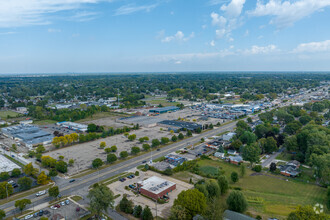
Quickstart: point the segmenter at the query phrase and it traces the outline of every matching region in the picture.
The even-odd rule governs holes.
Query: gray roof
[[[228,210],[226,210],[223,214],[223,220],[255,220],[255,219],[249,216],[236,212]]]

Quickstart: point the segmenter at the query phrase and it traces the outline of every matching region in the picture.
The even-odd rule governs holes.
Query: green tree
[[[140,153],[141,149],[139,147],[135,146],[131,148],[131,154],[135,155],[139,153]]]
[[[45,185],[49,183],[50,179],[45,173],[46,172],[42,171],[37,178],[37,183],[41,185]]]
[[[127,194],[124,194],[122,199],[121,200],[119,204],[119,209],[123,212],[127,213],[128,214],[132,214],[133,212],[133,205],[134,205],[132,201],[127,199]]]
[[[136,139],[136,134],[131,134],[133,135],[129,135],[128,138],[127,136],[128,140],[133,141]]]
[[[108,208],[113,208],[114,202],[114,195],[113,193],[106,185],[102,184],[95,184],[91,190],[89,192],[87,197],[90,199],[90,211],[97,217],[99,217],[102,212],[103,211],[107,212]]]
[[[238,173],[234,171],[234,172],[231,173],[231,178],[232,182],[236,183],[238,181],[239,177],[238,178]]]
[[[292,152],[297,152],[299,149],[297,140],[297,136],[295,135],[291,136],[289,136],[285,138],[284,143],[283,147],[284,146],[285,147],[287,151]]]
[[[124,159],[124,158],[128,157],[128,152],[126,151],[121,151],[120,153],[120,157]]]
[[[180,140],[184,139],[184,135],[181,133],[179,133],[178,138]]]
[[[248,124],[244,121],[243,120],[239,120],[236,124],[236,126],[245,130],[248,130],[250,128]]]
[[[161,140],[161,144],[165,145],[165,144],[169,143],[170,139],[169,141],[169,138],[165,137],[162,137]]]
[[[142,146],[145,151],[148,151],[150,149],[150,145],[148,144],[143,144]]]
[[[112,154],[108,154],[107,157],[107,161],[108,163],[112,163],[116,161],[117,161],[117,156],[116,155],[111,153]]]
[[[254,162],[255,163],[259,161],[259,156],[261,152],[261,151],[258,145],[256,144],[250,144],[252,145],[248,145],[243,148],[243,152],[242,154],[243,158],[245,161],[249,161],[251,164],[251,168]]]
[[[189,130],[188,130],[186,135],[188,136],[186,137],[191,137],[192,136],[192,132]]]
[[[208,197],[212,198],[215,197],[219,196],[220,194],[220,188],[216,180],[211,179],[206,181],[206,189],[208,192]]]
[[[13,192],[13,186],[7,182],[0,182],[0,199],[6,198],[7,196],[7,192],[9,197]]]
[[[97,158],[93,160],[92,165],[93,168],[97,169],[103,165],[103,161],[99,158]]]
[[[36,153],[42,153],[46,151],[45,147],[43,145],[39,145],[36,149]]]
[[[178,139],[179,138],[175,135],[174,134],[171,138],[172,142],[176,142]]]
[[[303,125],[305,125],[313,119],[308,115],[304,115],[299,118],[299,122]]]
[[[241,135],[239,139],[240,139],[243,144],[249,144],[247,145],[254,143],[256,143],[254,142],[258,139],[257,138],[255,134],[249,131],[244,131],[242,135]]]
[[[251,117],[248,117],[247,120],[247,122],[251,124],[253,122]]]
[[[246,168],[243,162],[240,166],[240,176],[243,177],[245,176],[246,172]]]
[[[187,211],[187,219],[190,219],[197,214],[203,214],[206,209],[206,199],[203,193],[202,193],[196,189],[187,189],[189,190],[182,191],[177,197],[174,201],[174,206],[180,205],[182,207]]]
[[[37,174],[38,170],[33,167],[32,162],[24,166],[23,171],[26,175],[31,176],[33,176]]]
[[[66,173],[67,171],[67,166],[68,166],[66,162],[62,161],[58,161],[56,164],[56,170],[62,173]]]
[[[244,144],[238,139],[237,139],[231,143],[230,147],[235,149],[237,150],[241,149],[239,148]]]
[[[217,180],[218,182],[219,188],[220,186],[220,191],[221,195],[223,195],[228,191],[229,187],[228,181],[226,177],[227,176],[222,175],[220,176],[219,176]]]
[[[153,149],[154,147],[158,147],[160,145],[160,141],[157,139],[153,139],[152,141],[152,145]]]
[[[7,180],[11,177],[10,176],[8,172],[1,172],[0,175],[0,180],[4,181],[2,180]]]
[[[117,148],[114,144],[112,147],[111,145],[111,150],[112,152],[116,152],[117,150]]]
[[[106,142],[102,141],[101,143],[100,141],[100,148],[103,149],[106,147]]]
[[[288,220],[323,220],[328,219],[326,215],[327,214],[322,213],[318,214],[316,214],[312,206],[308,205],[309,206],[298,206],[295,211],[291,212],[288,217]]]
[[[179,205],[174,205],[176,206],[172,206],[171,211],[171,216],[170,214],[169,220],[187,220],[187,212],[185,208]]]
[[[5,211],[1,209],[0,210],[0,220],[1,220],[5,219],[6,215]]]
[[[285,126],[284,131],[285,132],[291,135],[295,134],[302,126],[302,124],[298,121],[294,121],[289,123]]]
[[[137,218],[140,218],[142,213],[143,209],[141,205],[136,205],[133,210],[133,216]]]
[[[27,199],[21,199],[23,200],[19,200],[15,201],[15,206],[17,209],[18,207],[21,212],[22,214],[22,212],[28,204],[31,204],[31,200]]]
[[[59,194],[59,187],[57,186],[52,186],[54,187],[50,187],[48,191],[50,197],[57,198],[57,197]]]
[[[97,126],[94,124],[88,124],[87,131],[87,132],[91,133],[89,132],[96,132],[97,130]]]
[[[19,177],[21,174],[21,170],[18,168],[14,168],[12,171],[11,176],[14,177]]]
[[[144,220],[153,220],[154,218],[150,209],[147,205],[143,210],[141,215],[141,219]]]
[[[30,189],[32,185],[32,181],[31,178],[27,177],[21,177],[20,179],[19,177],[18,183],[20,190],[26,190]]]
[[[228,209],[237,212],[242,213],[245,211],[246,211],[248,205],[246,200],[242,192],[234,190],[229,195],[226,201],[228,206]]]
[[[56,169],[52,169],[50,170],[48,175],[51,177],[54,177],[58,175],[58,173]]]
[[[74,159],[69,159],[68,165],[71,166],[73,166],[74,162],[75,162]]]

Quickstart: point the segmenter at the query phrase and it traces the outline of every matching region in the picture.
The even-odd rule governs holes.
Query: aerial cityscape
[[[94,220],[253,220],[330,220],[330,28],[330,0],[218,0],[196,1],[160,0],[149,1],[119,0],[0,0],[0,220],[34,219],[43,220]]]

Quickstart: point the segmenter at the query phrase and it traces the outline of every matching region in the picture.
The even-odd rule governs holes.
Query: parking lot
[[[83,208],[78,204],[69,198],[68,200],[64,200],[48,207],[37,210],[36,206],[36,211],[31,214],[27,215],[20,219],[40,219],[41,216],[44,216],[51,220],[65,219],[69,219],[71,220],[75,219],[79,219],[89,213],[88,212],[88,211]],[[64,201],[68,201],[67,203]],[[58,206],[55,208],[53,207]]]
[[[77,172],[91,167],[92,161],[96,158],[100,158],[105,161],[107,156],[103,149],[99,149],[100,142],[105,141],[108,147],[116,145],[118,149],[116,153],[118,158],[121,151],[131,151],[131,147],[136,146],[140,147],[142,150],[142,144],[137,140],[141,137],[147,136],[150,140],[147,143],[151,145],[151,140],[156,138],[159,139],[162,137],[166,137],[171,138],[170,132],[162,130],[161,132],[160,127],[155,127],[153,128],[142,128],[138,130],[130,132],[137,135],[136,140],[134,141],[130,141],[123,135],[117,135],[93,141],[86,143],[78,144],[46,153],[43,155],[48,155],[54,158],[59,158],[57,157],[61,155],[65,157],[64,161],[68,162],[69,159],[74,159],[75,163],[73,167],[68,167],[68,174],[78,173]]]
[[[158,216],[165,218],[169,217],[170,213],[170,209],[172,206],[175,199],[180,192],[188,189],[193,188],[193,185],[189,184],[173,178],[156,173],[151,171],[145,172],[140,172],[140,176],[135,177],[131,179],[126,178],[125,182],[117,181],[107,186],[114,192],[115,195],[119,194],[124,195],[122,194],[127,194],[129,199],[133,201],[135,205],[140,205],[143,207],[147,205],[149,206],[154,216],[156,215],[156,203],[153,201],[143,196],[139,195],[135,195],[132,191],[125,189],[125,186],[133,185],[133,184],[146,179],[152,176],[157,176],[170,181],[176,183],[176,189],[169,194],[169,202],[164,204],[157,204],[157,210]],[[122,198],[122,196],[115,199],[115,205],[119,204],[119,203]]]

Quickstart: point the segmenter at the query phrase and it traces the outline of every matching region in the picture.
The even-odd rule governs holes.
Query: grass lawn
[[[11,111],[0,111],[0,118],[3,119],[7,119],[8,114],[10,117],[17,117],[20,115],[18,113]]]
[[[104,118],[111,117],[117,118],[120,117],[125,117],[130,115],[128,114],[112,112],[100,112],[98,113],[97,113],[91,116],[92,117],[87,117],[87,118],[76,121],[74,121],[78,123],[83,122],[90,121]]]
[[[283,152],[277,156],[276,159],[281,160],[288,161],[292,160],[291,157],[291,155],[287,153]]]
[[[165,98],[163,99],[157,99],[145,101],[148,103],[154,105],[158,105],[160,104],[164,106],[176,106],[176,105],[180,103],[178,102],[168,102]]]
[[[76,202],[80,201],[82,198],[82,197],[76,195],[74,196],[73,196],[70,198]]]
[[[40,120],[32,122],[37,125],[44,125],[53,124],[57,123],[57,121],[51,120]]]
[[[317,203],[325,203],[326,189],[310,184],[294,181],[290,177],[288,181],[282,180],[283,176],[278,176],[267,173],[268,176],[263,175],[251,176],[249,175],[254,172],[246,168],[246,174],[242,179],[241,177],[237,183],[233,184],[230,179],[231,172],[235,171],[239,173],[239,166],[233,165],[222,161],[202,160],[198,162],[202,171],[210,169],[209,173],[220,167],[225,171],[225,175],[228,179],[231,187],[240,187],[249,202],[249,212],[263,215],[266,217],[277,217],[281,219],[289,214],[298,205],[314,205]],[[208,167],[214,167],[211,169]]]

